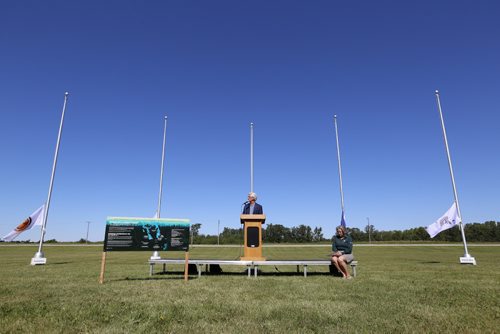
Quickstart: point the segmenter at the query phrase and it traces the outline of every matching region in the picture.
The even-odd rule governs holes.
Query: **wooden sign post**
[[[104,283],[104,274],[105,270],[106,256],[107,253],[104,251],[102,255],[101,268],[100,276],[99,277],[99,283],[102,284]]]

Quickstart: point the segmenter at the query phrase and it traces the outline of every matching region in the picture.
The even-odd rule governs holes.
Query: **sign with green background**
[[[149,251],[188,251],[189,247],[190,224],[188,219],[137,218],[127,217],[108,217],[106,223],[106,228],[104,246],[104,251],[138,251],[142,250]]]

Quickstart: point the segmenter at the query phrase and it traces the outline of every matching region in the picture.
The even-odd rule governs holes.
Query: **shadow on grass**
[[[299,276],[303,277],[305,273],[301,272],[294,272],[290,271],[284,272],[264,272],[258,271],[257,274],[258,277],[263,276]],[[248,276],[248,271],[242,272],[221,272],[219,273],[203,272],[200,277],[207,276]],[[154,274],[154,276],[176,276],[183,275],[185,272],[179,272],[172,271],[168,272],[159,272]],[[308,272],[306,276],[327,276],[336,277],[328,272]],[[199,278],[197,273],[189,273],[190,279]],[[250,276],[254,278],[254,273],[252,270]],[[147,280],[146,278],[141,280]]]
[[[262,273],[258,272],[258,277],[263,276],[298,276],[303,277],[305,273],[301,272],[297,273],[298,272],[264,272]],[[335,279],[335,276],[329,273],[325,272],[308,272],[306,277],[313,276],[330,276]]]
[[[51,265],[63,265],[72,263],[74,263],[70,261],[67,261],[63,262],[55,262],[49,264]]]
[[[115,282],[130,281],[147,281],[168,280],[183,280],[184,278],[184,274],[183,272],[181,273],[172,273],[172,277],[136,277],[130,278],[132,277],[127,277],[120,279],[107,280],[107,282],[111,282],[111,281]],[[192,279],[192,277],[189,278]]]
[[[438,261],[423,261],[419,263],[423,264],[439,264],[442,262]]]

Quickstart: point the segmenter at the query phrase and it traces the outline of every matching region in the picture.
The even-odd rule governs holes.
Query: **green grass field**
[[[359,262],[357,279],[349,281],[330,276],[327,267],[310,267],[307,279],[290,267],[263,267],[263,274],[256,279],[247,277],[243,267],[223,267],[222,275],[191,276],[188,282],[182,280],[181,266],[172,268],[175,272],[149,277],[148,252],[108,252],[105,285],[98,285],[102,247],[71,246],[44,247],[48,265],[32,267],[28,264],[36,250],[36,246],[0,246],[0,333],[64,333],[68,332],[113,333],[140,332],[177,333],[216,333],[307,333],[360,332],[491,333],[500,331],[500,247],[470,245],[469,250],[478,262],[478,266],[460,265],[458,259],[464,248],[431,246],[413,247],[355,247],[355,254]],[[267,259],[328,259],[329,246],[315,247],[271,247],[263,249]],[[195,247],[190,250],[191,258],[237,259],[241,248]],[[183,253],[170,253],[169,257],[183,258]]]

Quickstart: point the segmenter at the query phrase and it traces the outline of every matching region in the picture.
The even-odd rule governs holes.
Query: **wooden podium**
[[[241,214],[240,219],[241,223],[244,224],[244,256],[239,259],[245,261],[263,261],[267,260],[262,256],[262,226],[265,222],[266,216],[263,214],[257,215]]]

